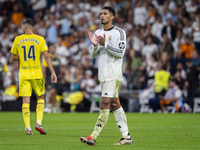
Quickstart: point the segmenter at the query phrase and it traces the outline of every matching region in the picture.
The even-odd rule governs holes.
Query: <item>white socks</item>
[[[96,123],[93,133],[91,135],[94,140],[96,140],[98,136],[106,124],[108,120],[109,116],[110,109],[104,109],[102,110],[101,110],[100,114]]]
[[[122,134],[122,137],[125,138],[130,138],[130,137],[127,124],[127,119],[124,111],[122,107],[120,107],[120,108],[114,111],[113,110],[115,118],[117,123],[117,125],[119,129]]]
[[[41,122],[37,122],[39,126],[40,125],[41,126],[42,125]]]

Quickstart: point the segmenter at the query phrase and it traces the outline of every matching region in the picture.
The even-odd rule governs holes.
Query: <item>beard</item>
[[[105,22],[101,22],[101,24],[105,25],[108,24],[109,21]]]

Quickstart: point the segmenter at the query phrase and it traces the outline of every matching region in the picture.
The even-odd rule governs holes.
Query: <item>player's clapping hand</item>
[[[91,43],[95,46],[99,45],[98,44],[96,37],[90,32],[88,33]]]
[[[57,83],[57,77],[55,73],[54,73],[52,74],[51,75],[51,82],[53,83]]]
[[[97,40],[100,45],[105,46],[105,38],[106,40],[105,33],[103,37],[99,35],[98,37],[95,33],[95,36]]]

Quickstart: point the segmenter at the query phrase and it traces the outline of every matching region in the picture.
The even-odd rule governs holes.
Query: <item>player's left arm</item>
[[[119,34],[115,35],[117,36],[116,39],[115,44],[113,45],[109,44],[106,40],[105,34],[104,37],[105,43],[103,44],[101,44],[102,39],[98,39],[98,42],[102,45],[104,46],[108,53],[112,55],[113,56],[120,58],[122,58],[125,52],[126,48],[126,35],[124,31],[122,30],[120,30]]]
[[[19,60],[19,55],[14,55],[16,54],[11,53],[10,62]]]

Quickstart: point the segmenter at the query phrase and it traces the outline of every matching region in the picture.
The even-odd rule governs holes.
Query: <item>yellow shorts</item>
[[[33,88],[37,96],[40,96],[45,94],[45,83],[44,79],[29,79],[31,80],[24,79],[20,79],[19,82],[19,96],[23,97],[27,97],[25,96],[30,97],[32,94],[32,90]]]

